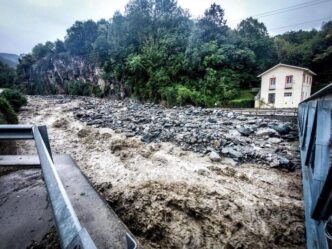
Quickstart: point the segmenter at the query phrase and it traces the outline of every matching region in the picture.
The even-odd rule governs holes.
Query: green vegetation
[[[190,104],[204,106],[252,106],[252,96],[238,96],[239,91],[259,86],[258,74],[280,62],[308,67],[315,71],[318,75],[315,81],[322,86],[332,81],[332,22],[328,22],[319,30],[290,32],[274,37],[270,37],[264,24],[251,17],[241,21],[236,29],[231,29],[224,18],[224,11],[221,6],[214,4],[198,19],[191,18],[189,13],[178,6],[176,0],[130,0],[124,13],[116,12],[110,20],[76,22],[68,30],[64,41],[48,42],[36,45],[29,54],[21,58],[17,70],[18,81],[24,83],[29,92],[40,94],[57,92],[57,89],[45,83],[43,79],[34,80],[32,71],[35,64],[41,65],[45,70],[52,69],[52,60],[60,55],[64,58],[80,57],[102,68],[104,72],[104,78],[112,88],[111,94],[131,96],[143,101],[147,100],[165,103],[170,106]],[[76,95],[92,95],[101,96],[107,94],[88,82],[72,81],[67,80],[64,87],[67,94]]]
[[[6,64],[0,61],[0,88],[10,87],[10,86],[14,84],[15,80],[15,76],[16,76],[15,70],[10,67]]]
[[[7,89],[3,91],[0,96],[4,97],[11,105],[14,109],[15,111],[19,111],[20,107],[27,104],[27,100],[25,96],[18,90],[14,89]]]
[[[0,124],[17,124],[18,122],[17,116],[13,108],[9,102],[5,97],[1,96],[0,97]]]
[[[14,89],[5,89],[0,95],[0,124],[17,124],[18,122],[17,116],[16,112],[20,109],[20,107],[27,104],[27,100],[25,96],[18,90]]]
[[[315,30],[307,31],[288,32],[282,35],[275,37],[275,42],[281,62],[307,67],[314,71],[318,75],[314,79],[313,90],[316,91],[323,87],[327,84],[332,82],[332,20],[323,25],[320,31]]]
[[[251,91],[253,90],[241,90],[239,95],[238,98],[241,99],[251,99],[253,100],[255,96],[255,94]]]
[[[68,81],[65,86],[65,90],[66,94],[73,95],[85,96],[89,96],[93,95],[97,97],[102,97],[103,95],[102,91],[101,90],[98,86],[94,86],[88,83],[86,83],[78,81]]]
[[[230,101],[229,101],[228,105],[229,107],[238,108],[253,108],[254,106],[254,99],[255,97],[251,90],[242,90],[236,98]]]
[[[253,108],[254,106],[254,100],[250,99],[234,99],[229,102],[229,107],[236,108]]]

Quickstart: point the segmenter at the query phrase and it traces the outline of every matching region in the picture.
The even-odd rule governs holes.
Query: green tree
[[[241,99],[240,90],[259,86],[259,80],[256,76],[279,62],[312,68],[318,74],[316,80],[320,86],[332,80],[331,64],[332,44],[332,26],[331,22],[325,24],[320,30],[288,32],[274,37],[269,36],[265,25],[252,17],[242,20],[236,29],[231,29],[227,24],[222,6],[213,3],[205,12],[203,16],[197,19],[190,17],[190,13],[178,6],[176,0],[130,0],[126,6],[124,13],[116,11],[110,20],[76,22],[68,29],[64,42],[59,40],[36,45],[31,53],[21,58],[17,70],[17,80],[24,83],[29,93],[55,93],[55,84],[49,84],[49,71],[56,71],[54,61],[59,60],[67,62],[78,60],[92,68],[99,67],[103,69],[102,78],[111,86],[112,94],[122,95],[125,93],[143,100],[147,100],[169,104],[190,104],[208,106],[217,104],[247,106],[252,105],[252,98]],[[89,95],[103,95],[98,86],[87,83],[91,78],[87,77],[84,81],[72,80],[81,76],[76,67],[71,72],[74,76],[53,74],[52,82],[59,83],[68,94]]]
[[[65,46],[63,41],[59,40],[56,40],[54,43],[54,52],[57,54],[61,53],[66,52]]]
[[[9,87],[13,85],[15,81],[16,74],[14,69],[10,68],[9,66],[5,64],[0,61],[0,88]]]
[[[5,98],[11,105],[14,109],[15,111],[19,111],[20,107],[27,104],[27,100],[26,98],[19,90],[15,89],[5,89],[0,95],[0,96]]]
[[[253,63],[249,65],[247,63],[248,68],[252,69],[247,73],[257,74],[268,69],[277,63],[278,63],[277,50],[274,44],[273,39],[269,37],[267,30],[265,25],[256,19],[250,17],[242,21],[241,21],[237,28],[237,31],[240,37],[240,42],[238,46],[244,49],[248,49],[252,51],[255,57],[255,61],[252,61]]]
[[[20,58],[19,59],[19,63],[16,70],[18,78],[18,81],[22,82],[26,82],[30,80],[30,72],[35,61],[32,55],[30,54],[26,54],[28,55],[25,55]]]
[[[83,56],[88,57],[93,50],[93,46],[92,45],[98,36],[98,26],[94,21],[90,20],[84,22],[78,21],[76,21],[74,25],[70,27],[67,31],[67,34],[65,38],[65,42],[64,42],[66,50],[67,50],[73,55]]]
[[[32,52],[32,56],[35,61],[41,59],[47,55],[50,55],[52,53],[55,46],[53,43],[48,41],[44,44],[42,44],[40,43],[33,47]]]

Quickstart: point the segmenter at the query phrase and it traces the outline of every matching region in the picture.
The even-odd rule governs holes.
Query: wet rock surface
[[[172,142],[185,150],[197,152],[208,155],[213,154],[211,161],[220,161],[216,154],[224,158],[232,158],[237,164],[244,163],[256,163],[269,167],[279,167],[293,170],[299,159],[297,148],[297,130],[294,116],[288,121],[284,121],[256,116],[248,116],[227,110],[212,108],[207,109],[189,106],[176,107],[169,109],[157,104],[149,103],[142,104],[131,100],[122,101],[86,99],[85,103],[74,110],[75,117],[90,126],[111,128],[119,132],[125,133],[127,137],[141,136],[141,141],[146,143],[157,142]]]

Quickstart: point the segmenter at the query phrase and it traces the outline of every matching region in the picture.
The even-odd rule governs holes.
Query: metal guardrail
[[[84,227],[82,227],[79,221],[63,185],[53,163],[52,157],[46,126],[14,125],[0,125],[0,140],[21,140],[34,139],[35,141],[47,190],[51,203],[57,229],[60,239],[62,248],[67,249],[96,249],[95,243],[94,243],[89,234]]]
[[[332,134],[332,84],[331,84],[310,97],[299,105],[298,114],[298,120],[300,145],[302,176],[304,193],[305,217],[307,241],[307,248],[312,249],[326,249],[331,248],[331,230],[332,225],[331,221],[332,209],[332,169],[331,165],[332,161],[332,150],[331,146]]]

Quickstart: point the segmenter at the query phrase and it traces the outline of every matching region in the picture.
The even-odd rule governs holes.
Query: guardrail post
[[[43,126],[38,126],[38,129],[42,138],[47,149],[52,160],[53,162],[53,158],[52,154],[49,140],[48,135],[47,128],[44,124]]]

